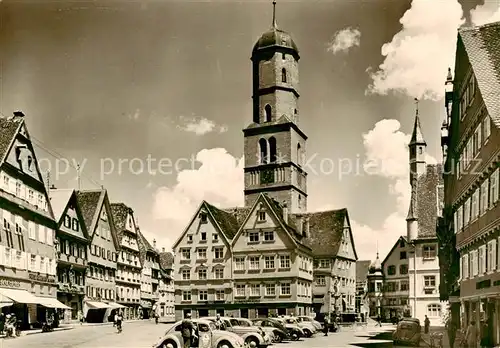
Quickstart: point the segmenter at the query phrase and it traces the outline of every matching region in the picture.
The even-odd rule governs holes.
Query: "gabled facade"
[[[183,318],[189,312],[195,317],[202,317],[218,313],[227,315],[232,309],[229,305],[233,302],[233,295],[231,241],[238,228],[237,212],[228,212],[217,208],[203,201],[184,232],[173,246],[175,258],[176,272],[175,276],[176,318]]]
[[[87,190],[77,191],[77,202],[82,212],[89,236],[91,241],[87,252],[87,256],[86,295],[84,299],[83,313],[88,322],[99,322],[111,320],[113,310],[122,306],[115,303],[116,293],[116,285],[115,281],[117,266],[117,254],[120,250],[110,205],[106,189],[100,189],[98,190]]]
[[[265,194],[260,194],[253,205],[232,241],[233,260],[234,302],[240,304],[239,315],[246,318],[265,317],[272,315],[307,315],[311,314],[312,272],[312,250],[303,243],[307,232],[298,230],[292,227],[292,218],[288,213],[288,208],[281,206]]]
[[[141,275],[142,265],[140,259],[138,236],[138,227],[135,219],[133,210],[129,207],[122,203],[112,203],[111,208],[120,246],[120,251],[117,261],[116,292],[117,302],[125,307],[124,314],[124,319],[136,319],[143,316],[143,311],[141,305]]]
[[[88,246],[90,241],[83,215],[78,205],[76,194],[75,190],[71,189],[62,190],[51,187],[49,194],[50,201],[57,224],[56,238],[57,242],[57,271],[58,289],[57,294],[58,300],[72,309],[64,312],[64,321],[77,320],[79,311],[83,311],[83,304],[85,293],[85,280],[87,268],[87,258]]]
[[[460,284],[459,299],[461,306],[453,306],[454,319],[464,327],[472,320],[478,325],[481,320],[487,320],[491,330],[490,335],[497,346],[500,342],[500,303],[498,296],[500,289],[500,256],[499,252],[500,236],[499,172],[500,152],[500,84],[499,71],[500,53],[498,49],[500,33],[500,22],[477,27],[460,29],[457,40],[454,79],[449,72],[446,94],[446,118],[443,123],[443,136],[442,140],[445,163],[445,212],[450,211],[450,217],[442,226],[443,248],[448,250],[444,264],[455,265],[455,252],[449,242],[455,240],[455,246],[459,253],[461,270],[459,275],[454,267],[446,269],[448,277],[443,276],[447,283],[446,296],[458,295],[454,287],[455,283]]]
[[[360,314],[362,323],[366,321],[369,315],[369,310],[368,287],[368,278],[367,278],[371,261],[367,260],[360,260],[356,262],[356,305],[355,303],[356,312]]]
[[[16,112],[12,118],[0,118],[0,272],[1,283],[0,294],[21,304],[12,307],[18,318],[23,321],[24,328],[38,320],[44,320],[44,314],[37,309],[35,296],[45,298],[56,299],[57,294],[56,271],[56,252],[54,244],[56,224],[34,150],[22,112]],[[18,294],[16,298],[8,297],[14,293]]]
[[[408,243],[406,237],[401,236],[395,243],[391,250],[382,262],[382,269],[384,276],[384,294],[382,316],[384,319],[389,320],[394,317],[399,318],[412,316],[409,304],[410,278],[409,275],[409,254],[412,249]]]
[[[142,265],[141,276],[141,306],[143,309],[143,318],[146,319],[151,317],[156,313],[153,309],[153,305],[158,302],[159,298],[160,261],[160,255],[156,247],[156,240],[153,240],[153,244],[152,246],[138,228],[138,243],[140,255],[140,260]]]
[[[153,306],[153,310],[158,316],[160,322],[175,322],[176,319],[175,308],[176,301],[175,296],[175,292],[174,275],[175,271],[174,262],[174,254],[171,252],[166,252],[164,247],[160,253],[160,267],[159,290],[159,297],[157,301]]]
[[[311,213],[296,217],[301,219],[297,226],[306,225],[306,244],[311,248],[314,258],[314,278],[313,301],[316,312],[329,313],[355,313],[356,283],[356,267],[357,255],[355,249],[354,240],[350,226],[347,209],[340,209],[328,211]]]
[[[368,289],[367,295],[369,308],[369,316],[373,318],[377,318],[378,317],[382,318],[383,314],[383,286],[384,278],[382,270],[382,265],[379,257],[379,253],[377,252],[376,258],[371,264],[369,268],[367,277]]]

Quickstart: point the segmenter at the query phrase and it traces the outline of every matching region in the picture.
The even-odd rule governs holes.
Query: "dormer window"
[[[259,222],[263,222],[266,221],[266,212],[264,211],[259,211],[258,214],[258,220]]]
[[[203,213],[200,213],[200,222],[204,224],[207,223],[208,220],[207,215],[205,212],[201,212]]]
[[[30,170],[32,170],[33,160],[32,156],[30,155],[27,156],[27,160],[28,170],[32,171]]]
[[[64,218],[64,227],[69,228],[71,228],[71,223],[72,225],[71,219],[72,218],[68,215],[67,214]]]
[[[72,221],[72,228],[73,230],[78,232],[79,230],[79,223],[77,219],[73,218]]]

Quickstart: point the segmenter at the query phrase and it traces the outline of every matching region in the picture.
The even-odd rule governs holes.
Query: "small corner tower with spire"
[[[426,152],[426,147],[427,145],[424,139],[421,128],[419,114],[419,101],[415,97],[416,111],[415,116],[414,125],[409,145],[409,154],[410,176],[409,180],[412,187],[416,178],[417,180],[419,176],[425,173],[426,169],[426,164],[425,160]]]
[[[451,121],[451,116],[453,101],[453,91],[454,85],[452,73],[449,67],[445,84],[445,116],[441,128],[441,142],[442,156],[443,164],[445,164],[447,156],[449,135],[449,129]]]
[[[417,184],[417,179],[414,177],[414,181],[411,186],[411,196],[409,208],[408,213],[406,220],[407,224],[407,238],[408,242],[415,240],[418,236],[418,221],[416,212]]]
[[[290,34],[278,28],[276,17],[276,1],[272,1],[273,8],[271,27],[259,37],[253,48],[251,58],[252,63],[253,95],[253,115],[251,124],[243,130],[244,135],[245,179],[245,206],[251,206],[260,193],[265,193],[275,200],[286,205],[290,209],[290,213],[303,213],[307,211],[307,189],[306,182],[307,174],[304,168],[306,145],[307,137],[299,127],[299,56],[298,48]]]

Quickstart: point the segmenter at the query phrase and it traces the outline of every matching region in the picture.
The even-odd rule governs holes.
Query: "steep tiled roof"
[[[148,251],[150,252],[157,253],[157,251],[153,248],[149,242],[142,233],[139,228],[137,229],[138,233],[138,237],[137,239],[141,263],[144,264],[145,258],[146,260],[146,255]]]
[[[422,144],[426,144],[423,135],[421,128],[419,115],[417,114],[415,118],[414,125],[409,145]]]
[[[11,144],[18,131],[19,128],[24,120],[18,119],[14,119],[0,118],[0,161],[3,161],[9,150]]]
[[[493,123],[500,128],[500,22],[489,24],[472,28],[464,28],[459,30],[459,37],[461,38],[473,70],[476,77],[478,86],[487,109]]]
[[[328,256],[332,257],[337,255],[340,244],[343,234],[344,223],[347,215],[347,209],[343,208],[343,209],[309,213],[303,215],[309,218],[309,224],[310,228],[309,235],[304,241],[307,246],[311,248],[315,256]]]
[[[358,282],[362,282],[366,281],[368,272],[369,272],[369,268],[371,264],[371,260],[359,260],[361,261],[356,261],[356,281]]]
[[[161,252],[160,255],[160,267],[167,270],[170,269],[172,269],[174,261],[174,257],[173,253],[169,252]]]
[[[118,240],[120,240],[124,230],[126,229],[127,218],[128,214],[131,210],[131,208],[130,208],[123,203],[113,203],[109,206],[111,206],[111,211],[113,216],[113,220],[115,224],[116,229],[118,238]]]
[[[74,189],[50,189],[49,192],[49,197],[50,201],[56,221],[59,222],[65,210],[74,191]]]
[[[436,228],[438,212],[441,208],[440,204],[443,200],[443,189],[438,186],[443,184],[442,167],[439,163],[438,165],[427,165],[425,174],[421,175],[418,179],[416,193],[416,212],[418,224],[418,238],[421,239],[436,237]]]
[[[232,240],[232,239],[236,234],[239,228],[241,222],[238,219],[238,215],[242,213],[238,210],[242,208],[233,208],[233,211],[231,213],[231,209],[220,209],[206,202],[205,201],[205,206],[210,212],[222,230],[222,232],[228,240]]]
[[[77,191],[77,201],[80,207],[89,235],[92,236],[94,231],[92,229],[92,224],[94,220],[95,214],[100,212],[96,211],[100,208],[99,204],[101,201],[101,195],[105,195],[105,190],[93,190],[91,191]]]

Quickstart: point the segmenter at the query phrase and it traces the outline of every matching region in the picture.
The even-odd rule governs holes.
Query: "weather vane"
[[[419,100],[418,98],[414,98],[415,103],[416,107],[416,114],[418,117],[419,111]]]

